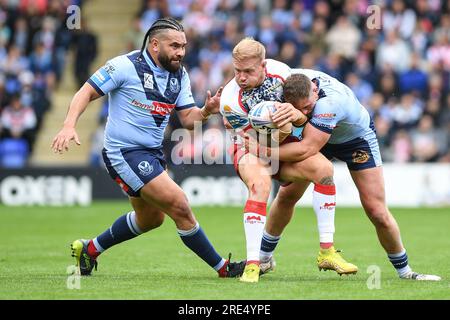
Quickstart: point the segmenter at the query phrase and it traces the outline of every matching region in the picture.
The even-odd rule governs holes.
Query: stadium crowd
[[[189,71],[193,94],[198,105],[203,105],[207,90],[214,91],[233,77],[231,51],[234,45],[245,36],[253,37],[266,45],[267,57],[283,61],[293,68],[309,68],[323,71],[346,83],[370,112],[374,121],[384,162],[450,162],[450,1],[440,0],[328,0],[144,0],[132,22],[126,36],[125,52],[140,48],[145,33],[155,20],[164,16],[172,16],[180,20],[185,27],[188,44],[184,65]],[[10,151],[22,147],[29,154],[44,114],[50,107],[52,93],[56,88],[65,66],[66,52],[74,42],[74,34],[67,29],[64,22],[68,5],[82,3],[72,0],[0,0],[0,166],[25,165],[15,158],[4,156],[14,154]],[[180,126],[175,116],[167,130],[167,151],[185,160],[192,159],[206,148],[217,150],[227,147],[213,137],[224,136],[220,118],[216,116],[203,127],[204,136],[192,136],[191,142],[176,146],[180,152],[171,152],[176,143],[170,141],[170,133]],[[98,141],[91,157],[93,164],[101,162],[95,150],[101,148],[101,135],[105,117],[104,111],[94,141]],[[85,80],[87,66],[77,78],[79,84]],[[377,6],[368,13],[367,8],[372,5]],[[197,143],[200,138],[204,145]],[[82,42],[79,47],[87,47]]]
[[[133,23],[134,31],[128,35],[128,49],[139,48],[144,34],[150,24],[159,17],[170,15],[180,20],[185,27],[188,41],[187,51],[184,63],[190,74],[192,89],[198,105],[203,105],[207,89],[213,91],[232,78],[231,51],[234,45],[245,36],[253,37],[266,45],[267,57],[283,61],[293,68],[309,68],[323,71],[346,83],[369,110],[375,124],[384,161],[393,162],[450,162],[450,98],[449,94],[450,52],[450,1],[440,0],[420,0],[416,1],[394,0],[371,1],[363,0],[303,1],[291,0],[198,0],[175,0],[165,1],[145,0]],[[204,128],[203,149],[200,144],[188,143],[179,147],[181,157],[194,158],[195,154],[204,150],[215,130],[208,135],[208,128]],[[221,128],[219,121],[211,121],[206,126]],[[369,24],[368,17],[379,12],[381,17],[372,16]],[[377,5],[376,9],[366,10],[370,5]],[[180,125],[174,121],[171,128],[176,128]],[[192,142],[202,137],[192,137]]]
[[[44,115],[51,108],[52,94],[57,87],[65,67],[66,54],[69,49],[77,40],[77,32],[72,32],[66,27],[67,7],[74,4],[81,7],[81,0],[0,0],[0,167],[15,168],[26,166],[28,157],[32,151],[37,132],[40,128]]]

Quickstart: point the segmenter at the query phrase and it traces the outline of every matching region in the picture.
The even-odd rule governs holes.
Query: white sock
[[[410,273],[412,272],[412,270],[408,263],[408,257],[404,248],[401,252],[393,254],[388,254],[388,258],[395,268],[399,276],[400,277],[404,277]]]
[[[317,219],[318,229],[319,233],[320,243],[333,243],[334,239],[335,226],[334,224],[335,212],[336,198],[335,185],[323,185],[315,184],[313,195],[313,206]]]
[[[260,256],[260,262],[268,262],[272,256],[275,249],[281,237],[282,236],[274,236],[270,234],[265,230],[264,229],[261,243]]]
[[[247,263],[251,262],[255,262],[259,263],[259,259],[261,243],[263,233],[266,220],[266,203],[248,200],[245,207],[243,220],[246,238],[247,258]]]

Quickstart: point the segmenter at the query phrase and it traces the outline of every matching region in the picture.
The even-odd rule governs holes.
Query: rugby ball
[[[258,132],[262,134],[270,134],[272,130],[277,129],[277,126],[273,123],[271,118],[271,114],[275,113],[276,110],[274,101],[262,101],[251,108],[248,114],[248,118],[251,126]]]

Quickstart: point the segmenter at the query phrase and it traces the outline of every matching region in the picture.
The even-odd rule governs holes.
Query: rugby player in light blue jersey
[[[234,263],[222,258],[212,246],[193,214],[183,191],[169,176],[166,171],[166,164],[162,150],[164,131],[174,108],[184,128],[193,129],[195,121],[205,121],[210,114],[218,113],[222,88],[213,96],[208,92],[205,104],[202,108],[196,107],[191,91],[189,77],[181,62],[185,54],[186,38],[182,24],[171,18],[162,18],[153,23],[144,38],[142,49],[111,59],[93,75],[74,96],[62,129],[53,140],[52,149],[56,152],[68,151],[69,142],[73,140],[80,144],[75,128],[78,119],[91,101],[108,93],[109,111],[105,132],[103,158],[108,172],[114,181],[128,194],[133,210],[117,219],[105,232],[90,240],[79,239],[72,242],[72,254],[76,259],[77,266],[81,275],[90,275],[93,268],[97,266],[97,257],[108,248],[158,227],[162,224],[166,213],[174,221],[180,236],[185,245],[219,273],[219,277],[236,277],[242,274],[245,262]]]
[[[293,69],[293,74],[286,79],[283,88],[284,96],[286,103],[274,113],[272,119],[280,127],[295,118],[296,113],[301,112],[310,118],[303,131],[301,141],[279,146],[279,161],[292,162],[302,161],[320,152],[329,159],[334,158],[345,161],[355,184],[359,192],[361,203],[368,217],[375,226],[380,243],[387,253],[389,259],[397,271],[400,278],[419,280],[440,280],[439,276],[414,273],[408,263],[408,258],[402,242],[398,225],[386,205],[382,162],[374,126],[367,111],[360,103],[352,91],[344,84],[322,72],[306,69]],[[278,224],[278,229],[283,230],[290,218],[271,216],[272,221]],[[285,214],[279,210],[278,214]]]

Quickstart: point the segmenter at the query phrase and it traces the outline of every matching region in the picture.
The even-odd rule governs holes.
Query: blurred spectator
[[[419,54],[413,53],[411,56],[411,64],[408,70],[400,74],[399,79],[399,85],[400,93],[409,93],[414,92],[418,93],[422,98],[426,97],[427,88],[428,84],[428,76],[422,69],[420,65],[421,62]]]
[[[310,52],[314,55],[316,59],[321,58],[326,52],[327,44],[326,40],[327,32],[326,20],[318,18],[312,22],[312,28],[311,32],[306,34],[305,40],[309,47]]]
[[[386,71],[381,74],[379,78],[379,82],[377,86],[377,91],[381,92],[386,100],[393,96],[398,96],[398,92],[396,76],[392,71]]]
[[[30,51],[30,49],[28,46],[29,33],[26,19],[23,17],[19,17],[16,21],[14,31],[14,36],[12,40],[13,45],[14,45],[21,50],[19,51],[26,53]]]
[[[131,24],[130,30],[126,33],[125,39],[126,43],[126,52],[129,52],[135,50],[140,49],[142,45],[143,39],[145,37],[145,33],[141,27],[141,19],[139,15],[137,15],[132,19]]]
[[[424,162],[437,161],[439,156],[445,152],[447,145],[446,137],[444,132],[440,130],[434,129],[434,125],[432,117],[428,115],[424,115],[420,120],[418,125],[416,129],[412,130],[411,136],[413,143],[413,154],[414,160],[420,162]]]
[[[329,47],[329,52],[339,55],[347,59],[353,59],[356,57],[361,39],[361,32],[349,21],[348,17],[344,16],[340,16],[337,21],[332,27],[329,31],[326,37],[326,41]]]
[[[415,125],[416,125],[420,118],[422,114],[422,109],[417,99],[413,95],[409,94],[404,94],[401,98],[400,102],[394,107],[392,115],[393,116],[394,124],[397,128],[407,129],[411,129]]]
[[[292,11],[288,10],[287,5],[287,1],[285,0],[274,0],[273,3],[271,13],[271,20],[273,21],[273,25],[274,29],[277,33],[283,32],[291,23],[294,18]]]
[[[194,0],[170,0],[169,13],[169,15],[179,20],[182,20],[183,16],[184,16],[188,13],[190,6]]]
[[[315,57],[312,53],[308,52],[306,52],[301,56],[300,63],[298,66],[298,67],[308,69],[318,69],[317,65],[316,67],[316,62]]]
[[[398,130],[393,138],[391,154],[392,152],[392,157],[391,161],[398,163],[405,163],[411,161],[412,145],[411,139],[407,131],[403,130]]]
[[[420,56],[424,56],[427,49],[427,46],[429,42],[428,32],[429,33],[432,27],[429,22],[429,21],[421,19],[420,19],[416,25],[416,27],[412,35],[410,40],[411,48],[414,52],[418,53]]]
[[[441,65],[444,70],[450,71],[450,55],[449,30],[441,29],[434,34],[434,42],[427,51],[427,59],[430,63],[434,69],[441,69]]]
[[[77,31],[74,37],[74,44],[76,49],[75,62],[75,76],[77,80],[78,88],[79,88],[87,81],[91,74],[90,67],[97,55],[97,36],[89,30],[88,24],[86,20],[87,19],[83,19],[81,25],[81,29]]]
[[[300,59],[300,55],[296,45],[294,42],[290,41],[285,41],[282,46],[279,54],[277,58],[277,60],[283,61],[290,66],[295,67],[299,64]]]
[[[386,41],[381,43],[377,50],[377,66],[383,69],[387,66],[397,72],[401,72],[406,70],[410,64],[410,59],[411,51],[405,41],[398,37],[397,33],[394,29],[386,33]]]
[[[27,141],[29,146],[33,145],[35,134],[34,130],[36,125],[36,117],[33,109],[22,105],[20,100],[20,96],[16,95],[11,98],[9,105],[5,107],[1,114],[0,121],[1,119],[1,125],[3,129],[1,134],[2,138],[22,138]]]
[[[155,0],[148,0],[143,2],[145,2],[143,9],[139,12],[143,12],[141,16],[141,30],[145,30],[145,32],[149,29],[153,22],[165,15],[162,10],[162,3],[165,1]]]
[[[361,103],[362,105],[366,106],[373,93],[373,89],[370,83],[360,78],[357,74],[353,73],[349,73],[346,79],[346,83],[349,87],[355,94],[358,99]]]
[[[246,37],[256,37],[258,29],[258,18],[257,5],[255,0],[244,0],[243,3],[243,9],[240,15],[243,26],[243,31]]]
[[[0,70],[5,74],[12,76],[17,76],[23,71],[29,68],[29,59],[23,55],[19,48],[15,46],[10,46],[8,54],[3,61],[0,61]]]
[[[385,32],[389,33],[394,30],[397,30],[403,39],[408,39],[410,38],[415,27],[416,21],[416,15],[414,11],[410,9],[406,8],[405,1],[403,0],[392,0],[391,10],[384,11],[383,18],[383,28]]]
[[[189,12],[184,16],[182,23],[188,27],[192,29],[202,37],[206,37],[211,30],[213,26],[213,21],[212,16],[208,15],[203,9],[200,2],[196,1],[192,1]]]
[[[10,28],[6,24],[7,16],[5,12],[1,11],[0,12],[0,44],[1,46],[5,46],[9,41],[11,36],[11,32]]]
[[[276,56],[278,52],[279,48],[278,44],[276,40],[277,34],[273,26],[273,22],[270,16],[265,15],[260,18],[259,25],[259,31],[256,38],[259,41],[265,46],[266,50],[267,57],[272,58]]]
[[[381,155],[383,160],[385,161],[389,160],[390,162],[392,159],[391,151],[389,150],[389,146],[391,138],[391,128],[390,124],[385,118],[381,117],[377,117],[374,123],[375,125],[378,141],[380,148]]]

